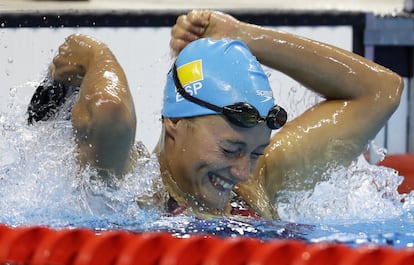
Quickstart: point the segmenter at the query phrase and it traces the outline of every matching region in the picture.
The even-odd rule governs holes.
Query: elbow
[[[372,98],[373,102],[372,103],[381,108],[385,115],[385,113],[390,116],[399,106],[404,86],[404,82],[401,76],[393,72],[390,71],[386,73],[386,76],[382,75],[377,79],[376,84],[377,88],[374,93]]]
[[[384,99],[385,103],[384,104],[389,108],[391,112],[394,112],[398,107],[399,106],[404,87],[404,83],[403,78],[399,75],[395,73],[392,73],[390,77],[388,82],[384,82],[387,84],[387,88],[384,89],[388,90],[383,94],[385,95]]]

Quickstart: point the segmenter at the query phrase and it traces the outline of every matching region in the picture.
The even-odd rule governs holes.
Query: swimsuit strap
[[[234,195],[231,199],[230,204],[231,208],[230,213],[233,215],[247,217],[256,219],[260,219],[262,217],[250,207],[245,200],[243,200],[240,196]],[[169,198],[166,203],[166,211],[173,216],[176,216],[183,213],[183,212],[187,210],[187,206],[179,205],[179,204],[173,197],[169,196]]]
[[[186,206],[182,206],[178,204],[178,203],[173,197],[169,196],[169,198],[166,203],[166,208],[167,212],[173,216],[176,216],[183,213],[187,208]]]
[[[257,219],[261,219],[261,217],[254,209],[250,207],[246,201],[241,197],[235,194],[232,197],[230,201],[231,209],[230,214],[235,215],[252,218]]]

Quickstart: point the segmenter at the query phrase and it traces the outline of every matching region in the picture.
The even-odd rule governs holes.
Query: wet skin
[[[289,76],[326,99],[288,122],[271,140],[265,152],[263,147],[269,142],[270,132],[265,126],[246,130],[232,127],[218,116],[201,118],[194,123],[184,119],[178,120],[165,119],[160,142],[155,151],[158,156],[162,173],[167,172],[176,184],[176,188],[166,183],[166,188],[185,198],[187,193],[192,196],[192,200],[181,200],[187,206],[194,206],[193,198],[211,208],[222,208],[227,202],[231,186],[246,179],[251,171],[253,175],[246,184],[236,186],[237,193],[264,218],[278,219],[277,211],[272,210],[277,198],[275,194],[283,188],[286,181],[293,182],[313,177],[315,172],[324,172],[332,161],[347,166],[364,151],[366,144],[375,136],[398,106],[403,87],[403,81],[397,74],[360,56],[333,46],[283,32],[242,22],[224,13],[206,10],[195,10],[177,18],[176,24],[172,27],[170,44],[173,54],[177,55],[189,42],[205,37],[238,39],[246,43],[259,62]],[[135,139],[136,121],[133,101],[124,72],[115,57],[106,45],[82,35],[70,35],[53,61],[51,72],[55,79],[75,85],[81,84],[79,100],[72,109],[72,123],[77,140],[80,165],[89,164],[94,167],[120,176],[131,171],[134,163],[130,156]],[[255,157],[262,152],[266,153],[258,162]]]
[[[183,119],[174,121],[167,119],[166,124],[167,135],[166,147],[170,150],[164,159],[166,164],[161,163],[161,171],[166,170],[170,173],[180,189],[179,193],[186,193],[192,196],[203,207],[222,210],[228,202],[231,191],[237,183],[246,182],[255,168],[260,157],[269,143],[271,130],[264,124],[248,129],[241,128],[232,125],[219,115],[210,115],[189,120]]]

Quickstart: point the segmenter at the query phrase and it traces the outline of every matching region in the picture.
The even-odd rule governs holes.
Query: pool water
[[[278,238],[299,239],[308,242],[339,242],[352,246],[359,246],[367,244],[388,245],[398,248],[414,247],[414,200],[411,194],[400,195],[396,190],[402,179],[393,170],[372,165],[365,161],[362,156],[349,168],[341,168],[330,171],[314,189],[306,191],[284,191],[279,194],[280,200],[277,206],[283,221],[260,221],[249,219],[235,219],[227,218],[204,220],[186,216],[168,217],[156,209],[144,209],[139,207],[135,200],[137,196],[151,197],[154,191],[150,187],[161,188],[157,181],[158,167],[155,157],[143,158],[122,183],[118,183],[116,188],[105,186],[92,178],[94,170],[88,169],[80,173],[75,160],[75,147],[72,135],[72,127],[64,113],[58,119],[29,126],[26,121],[26,108],[30,98],[19,96],[22,90],[33,90],[35,84],[29,83],[9,91],[10,102],[0,110],[0,222],[11,226],[30,225],[45,225],[53,228],[76,227],[84,227],[98,230],[120,229],[140,232],[151,231],[166,231],[181,238],[193,234],[210,234],[222,237],[233,237],[238,236],[259,238],[266,241]]]

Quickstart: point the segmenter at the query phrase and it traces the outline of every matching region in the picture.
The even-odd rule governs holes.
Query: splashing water
[[[412,195],[398,193],[397,189],[403,178],[393,169],[371,165],[362,156],[348,168],[337,168],[331,172],[330,171],[327,179],[318,183],[313,190],[300,191],[294,192],[284,191],[281,196],[288,197],[287,201],[279,204],[279,212],[282,218],[287,220],[311,223],[336,223],[340,222],[353,223],[368,221],[389,219],[398,217],[404,213],[409,208],[413,201]]]
[[[13,226],[22,225],[45,225],[58,228],[63,227],[87,227],[98,230],[112,228],[139,231],[155,231],[164,230],[180,236],[196,233],[207,233],[226,236],[244,236],[259,237],[264,240],[275,238],[298,238],[315,242],[324,241],[340,241],[355,244],[370,242],[389,244],[389,234],[403,246],[414,243],[414,236],[410,231],[414,226],[412,211],[414,207],[413,194],[398,195],[397,188],[402,180],[394,170],[369,164],[361,156],[351,167],[332,169],[312,190],[294,191],[285,190],[279,195],[283,198],[277,205],[283,222],[225,219],[201,220],[186,216],[170,217],[166,216],[156,207],[152,209],[143,208],[136,201],[138,197],[150,198],[163,187],[159,179],[158,162],[154,156],[142,157],[132,172],[115,188],[108,187],[91,178],[94,174],[92,169],[80,170],[76,162],[76,151],[70,121],[65,117],[45,122],[39,122],[31,126],[27,125],[26,107],[29,100],[19,94],[34,90],[34,85],[29,83],[9,91],[9,103],[0,110],[0,222]],[[396,235],[403,232],[406,240],[402,242]],[[361,235],[361,228],[367,233]],[[384,223],[389,225],[384,228]]]
[[[150,219],[150,215],[138,207],[135,201],[136,196],[148,191],[142,188],[148,186],[148,182],[154,179],[154,171],[150,167],[157,168],[154,158],[145,158],[141,159],[132,173],[127,176],[119,189],[110,188],[97,181],[91,180],[94,173],[92,169],[80,170],[76,163],[76,153],[74,140],[72,136],[72,124],[66,117],[61,117],[45,122],[39,122],[31,126],[27,125],[26,104],[19,104],[17,98],[11,93],[12,102],[5,111],[0,112],[0,154],[0,192],[1,196],[0,205],[0,222],[12,225],[31,224],[41,224],[55,226],[88,226],[97,225],[104,220],[107,224],[120,222],[124,219],[132,218],[137,221]],[[147,172],[144,178],[135,178],[142,181],[131,181],[133,174],[141,174],[145,168]],[[70,113],[63,109],[60,115],[66,115]]]

